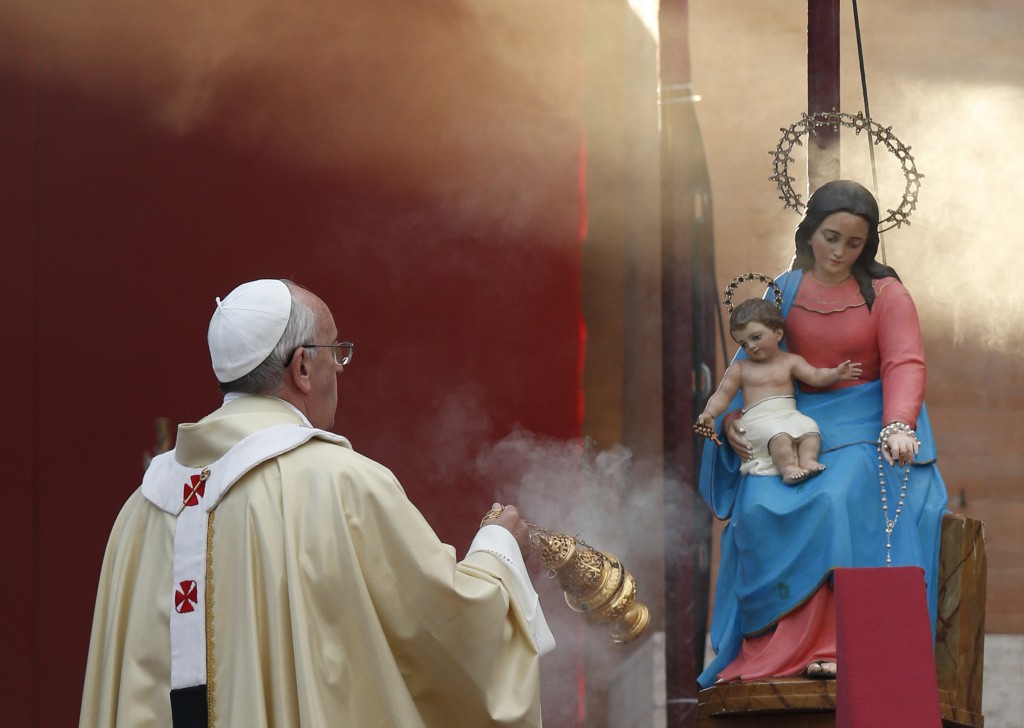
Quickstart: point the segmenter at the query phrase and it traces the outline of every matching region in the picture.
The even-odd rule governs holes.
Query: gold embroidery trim
[[[205,601],[207,694],[208,725],[212,727],[216,725],[215,694],[214,626],[213,613],[214,592],[213,569],[213,540],[215,511],[210,511],[208,515],[208,526],[206,550],[206,578]]]

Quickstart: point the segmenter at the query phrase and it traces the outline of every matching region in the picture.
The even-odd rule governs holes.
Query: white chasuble
[[[287,404],[267,397],[243,397],[231,402],[198,423],[179,426],[174,457],[154,460],[151,478],[174,484],[152,492],[146,483],[125,504],[111,532],[99,583],[80,722],[81,728],[171,726],[170,693],[173,687],[205,681],[209,688],[210,726],[253,728],[343,726],[363,728],[478,728],[482,726],[540,727],[539,654],[552,646],[546,623],[511,534],[493,525],[482,530],[464,561],[456,561],[454,549],[440,542],[389,470],[353,451],[345,439],[308,428]],[[255,436],[277,427],[275,454],[241,457],[261,440]],[[307,439],[289,446],[288,431]]]

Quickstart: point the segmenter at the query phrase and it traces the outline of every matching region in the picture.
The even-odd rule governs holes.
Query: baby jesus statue
[[[861,376],[861,365],[848,360],[833,368],[815,368],[802,357],[779,348],[785,333],[785,321],[778,306],[764,299],[749,299],[737,305],[730,314],[730,335],[745,352],[748,359],[735,359],[728,368],[719,387],[709,400],[697,423],[704,432],[714,428],[714,419],[724,412],[739,389],[743,394],[743,408],[740,422],[746,431],[745,437],[753,446],[753,452],[744,456],[740,472],[761,475],[781,475],[784,483],[794,485],[824,470],[825,466],[817,460],[822,443],[817,422],[796,410],[794,379],[814,387],[825,387],[842,380],[855,380]]]

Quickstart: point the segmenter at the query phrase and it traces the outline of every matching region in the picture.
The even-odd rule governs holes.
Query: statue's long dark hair
[[[810,198],[804,216],[795,233],[796,252],[793,264],[794,269],[811,270],[815,263],[810,241],[812,236],[828,216],[838,212],[847,212],[864,218],[868,223],[868,237],[860,255],[851,270],[870,312],[875,296],[872,280],[891,277],[901,280],[894,269],[875,260],[879,245],[878,222],[879,218],[878,205],[871,193],[859,183],[847,180],[838,180],[827,183],[814,192]]]

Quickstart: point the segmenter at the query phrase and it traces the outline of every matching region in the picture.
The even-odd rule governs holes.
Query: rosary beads
[[[883,515],[885,520],[886,544],[886,565],[891,567],[891,535],[900,516],[905,499],[910,471],[909,462],[905,467],[897,505],[894,516],[890,521],[889,514],[883,455],[883,450],[888,450],[888,439],[890,435],[899,432],[908,434],[916,439],[916,432],[906,423],[895,421],[883,427],[879,434],[877,459]]]

